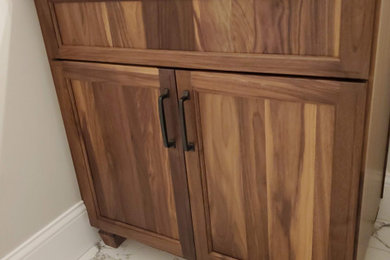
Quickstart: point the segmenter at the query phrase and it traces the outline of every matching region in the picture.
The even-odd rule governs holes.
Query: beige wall
[[[0,0],[0,7],[0,258],[23,242],[81,199],[79,194],[63,125],[56,97],[33,0]]]

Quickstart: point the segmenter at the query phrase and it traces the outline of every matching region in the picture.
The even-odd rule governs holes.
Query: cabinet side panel
[[[55,27],[53,21],[48,0],[35,0],[35,4],[37,12],[39,19],[41,29],[45,45],[47,54],[50,59],[54,58],[57,54],[59,46],[59,44],[57,38]]]
[[[358,246],[357,259],[361,260],[364,259],[366,248],[373,229],[373,225],[378,211],[382,188],[385,168],[385,161],[387,152],[387,148],[390,112],[390,36],[389,32],[390,28],[390,1],[381,1],[378,12],[379,16],[377,42],[375,57],[372,67],[372,72],[370,85],[371,95],[369,100],[370,106],[368,114],[366,134],[366,144],[364,158],[365,161],[363,166],[364,180],[360,218],[359,239]]]

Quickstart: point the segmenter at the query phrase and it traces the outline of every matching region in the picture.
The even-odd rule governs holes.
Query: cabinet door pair
[[[137,239],[153,246],[190,259],[272,259],[276,260],[291,259],[353,259],[357,211],[366,87],[364,83],[241,74],[176,70],[77,62],[59,62],[52,65],[56,75],[57,88],[83,198],[86,203],[92,225],[109,232]]]

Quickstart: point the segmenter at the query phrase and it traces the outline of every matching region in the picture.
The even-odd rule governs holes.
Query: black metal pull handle
[[[160,123],[162,135],[164,146],[168,148],[173,147],[175,147],[175,141],[169,141],[167,131],[166,120],[165,116],[164,101],[166,99],[169,97],[169,89],[164,89],[162,93],[159,97],[159,101],[158,103],[159,109],[159,113]]]
[[[179,107],[180,119],[182,134],[182,140],[184,151],[194,151],[195,149],[194,144],[192,143],[188,143],[187,136],[186,122],[185,118],[184,103],[185,101],[190,99],[190,95],[189,91],[184,91],[182,96],[179,101]]]

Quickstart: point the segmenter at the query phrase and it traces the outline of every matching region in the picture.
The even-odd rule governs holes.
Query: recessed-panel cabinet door
[[[176,92],[174,81],[174,71],[151,68],[70,62],[57,63],[65,83],[58,91],[60,100],[70,100],[81,141],[70,146],[74,152],[79,145],[83,148],[87,171],[77,170],[79,180],[87,178],[88,182],[79,181],[83,194],[90,192],[93,198],[86,202],[91,218],[97,218],[97,227],[109,232],[127,237],[134,237],[159,248],[190,258],[192,234],[190,214],[186,216],[188,204],[184,165],[180,146],[175,144],[177,137],[175,124]],[[75,159],[75,164],[83,159],[78,155]],[[164,134],[168,137],[164,141]]]
[[[195,147],[185,153],[186,158],[196,245],[199,259],[302,260],[349,260],[353,258],[360,172],[359,172],[365,101],[365,85],[361,83],[291,78],[283,78],[200,72],[177,71],[178,96],[182,103],[187,142]]]

